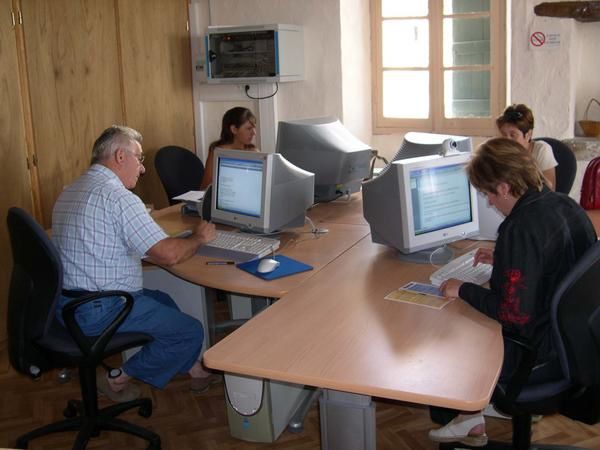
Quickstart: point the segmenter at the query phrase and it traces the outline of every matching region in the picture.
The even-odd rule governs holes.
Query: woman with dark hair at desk
[[[212,183],[213,173],[213,165],[214,151],[216,148],[236,150],[241,150],[258,151],[253,142],[256,135],[256,118],[252,112],[248,109],[243,107],[235,107],[228,110],[224,115],[222,121],[222,127],[219,139],[210,144],[203,177],[201,183],[200,189],[205,190]]]
[[[479,249],[475,257],[475,264],[484,263],[494,264],[489,288],[453,279],[446,280],[440,287],[445,297],[459,297],[486,315],[500,322],[503,329],[530,341],[537,347],[536,380],[552,379],[559,369],[554,350],[548,317],[551,299],[559,283],[576,262],[596,240],[595,230],[586,213],[577,203],[565,195],[553,192],[546,186],[532,157],[516,142],[503,138],[495,138],[481,145],[466,168],[471,184],[486,195],[488,202],[507,217],[500,226],[495,249]],[[437,442],[460,442],[480,447],[487,443],[484,418],[481,412],[461,413],[445,426],[429,433],[430,438]],[[517,368],[520,352],[506,340],[504,360],[499,382],[507,381]]]
[[[532,141],[532,136],[534,125],[534,118],[533,113],[530,108],[523,104],[514,104],[509,106],[504,110],[503,114],[496,119],[496,124],[501,136],[512,140],[518,143],[526,149],[531,155],[537,167],[544,175],[546,183],[553,191],[556,183],[556,171],[555,169],[558,164],[554,156],[551,146],[547,143],[541,140]]]

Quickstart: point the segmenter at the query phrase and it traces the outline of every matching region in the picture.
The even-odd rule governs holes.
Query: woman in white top
[[[532,111],[525,104],[514,104],[509,106],[504,110],[503,114],[496,119],[496,124],[501,136],[517,142],[530,152],[538,168],[542,173],[546,179],[546,183],[550,189],[555,190],[556,176],[555,168],[558,164],[554,157],[552,149],[549,144],[543,141],[532,141],[532,135],[534,124],[534,119]]]
[[[252,112],[248,109],[243,107],[233,107],[224,114],[222,121],[222,128],[219,139],[210,144],[203,177],[200,188],[201,190],[205,190],[212,183],[213,173],[213,157],[215,148],[235,150],[239,150],[258,151],[253,142],[256,135],[256,118]]]

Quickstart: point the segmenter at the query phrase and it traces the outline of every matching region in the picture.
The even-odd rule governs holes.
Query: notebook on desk
[[[275,255],[274,257],[280,264],[276,269],[268,273],[259,273],[257,270],[261,259],[256,259],[238,264],[237,267],[251,274],[268,281],[295,274],[311,270],[314,268],[311,266],[283,255]]]

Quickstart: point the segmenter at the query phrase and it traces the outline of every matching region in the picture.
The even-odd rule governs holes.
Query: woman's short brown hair
[[[509,185],[511,194],[516,197],[521,197],[530,187],[541,191],[543,184],[543,178],[530,154],[519,144],[507,138],[493,138],[480,145],[471,159],[467,167],[467,174],[472,185],[478,190],[491,193],[497,193],[497,188],[500,183],[504,182]]]
[[[523,104],[512,104],[505,109],[502,115],[499,116],[496,120],[496,124],[499,130],[504,124],[512,124],[521,131],[524,135],[534,128],[534,117],[530,108]]]

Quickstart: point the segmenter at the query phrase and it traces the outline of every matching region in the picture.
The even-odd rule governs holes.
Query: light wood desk
[[[296,231],[282,234],[279,252],[314,266],[315,270],[269,282],[261,280],[232,266],[206,266],[207,258],[198,256],[166,269],[175,276],[202,286],[250,295],[272,297],[281,299],[206,352],[203,357],[207,366],[232,373],[325,388],[336,394],[336,402],[350,408],[370,402],[370,396],[469,410],[482,409],[490,399],[502,363],[503,347],[500,326],[458,299],[441,310],[387,301],[382,297],[411,280],[426,282],[433,269],[430,265],[416,265],[400,261],[394,251],[370,242],[369,229],[362,215],[361,196],[353,196],[349,201],[341,200],[315,207],[308,213],[318,228],[329,228],[329,233],[319,237]],[[181,216],[177,206],[155,213],[156,220],[171,234],[189,228],[196,219]],[[323,443],[336,432],[322,425]],[[367,432],[374,437],[374,429]]]
[[[202,286],[246,295],[279,298],[306,281],[370,233],[369,227],[362,217],[362,203],[359,197],[353,196],[351,202],[345,203],[341,201],[319,205],[307,213],[319,228],[327,228],[329,233],[318,235],[310,234],[310,226],[306,225],[302,228],[287,231],[278,236],[281,241],[280,248],[276,251],[313,266],[313,270],[270,281],[265,281],[235,267],[228,265],[210,266],[205,263],[213,258],[201,256],[196,256],[182,263],[164,268],[175,276]],[[153,213],[155,219],[168,234],[172,235],[191,227],[201,219],[181,215],[179,204]],[[327,219],[337,217],[335,222]]]
[[[426,282],[433,269],[427,265],[417,265],[401,262],[393,250],[371,243],[368,236],[313,277],[310,282],[299,287],[205,353],[204,360],[207,366],[229,372],[411,402],[469,410],[483,409],[491,397],[499,372],[503,355],[503,346],[500,325],[458,299],[440,310],[383,300],[386,294],[412,280]]]
[[[596,230],[597,234],[600,234],[600,210],[588,210],[590,211],[586,211]]]
[[[429,265],[418,265],[400,261],[395,251],[371,242],[368,235],[305,283],[292,290],[276,303],[210,349],[204,354],[204,362],[209,367],[231,373],[326,388],[321,406],[321,440],[323,449],[375,449],[374,408],[370,397],[375,396],[422,404],[449,407],[464,410],[480,410],[489,402],[499,374],[503,357],[501,326],[458,299],[440,310],[384,300],[385,295],[409,281],[426,281],[434,268]],[[359,436],[345,437],[360,428]],[[356,415],[368,417],[363,422]]]

